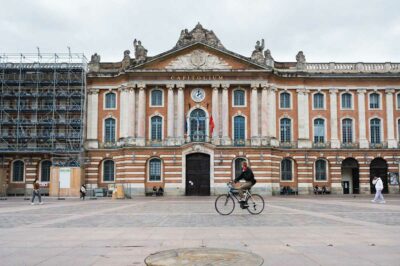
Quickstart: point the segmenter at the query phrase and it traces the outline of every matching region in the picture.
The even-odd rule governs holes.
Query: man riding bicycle
[[[256,184],[256,180],[252,171],[249,167],[248,168],[247,162],[243,162],[242,165],[242,172],[238,177],[233,180],[235,184],[239,182],[239,181],[243,179],[245,180],[245,182],[236,186],[237,191],[238,190],[240,198],[240,203],[242,208],[244,208],[248,207],[247,203],[245,202],[244,195],[244,191],[249,189]]]

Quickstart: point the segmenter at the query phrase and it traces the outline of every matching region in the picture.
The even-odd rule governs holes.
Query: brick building
[[[400,188],[393,182],[388,182],[389,173],[399,173],[400,89],[400,63],[308,63],[300,50],[294,62],[279,62],[274,60],[269,50],[264,50],[264,41],[258,41],[250,57],[240,55],[225,48],[215,34],[198,24],[192,31],[183,30],[175,47],[156,56],[149,56],[140,41],[134,41],[135,55],[131,59],[129,51],[125,51],[122,62],[101,62],[98,54],[92,56],[87,77],[88,98],[87,103],[87,126],[85,178],[87,183],[94,187],[105,187],[109,184],[123,183],[130,194],[141,194],[155,186],[163,186],[167,194],[192,195],[210,195],[225,190],[226,183],[236,175],[241,161],[247,160],[258,180],[255,189],[264,194],[277,194],[286,185],[304,195],[312,192],[314,186],[326,187],[334,193],[371,193],[371,176],[379,175],[384,179],[385,192],[396,193]]]

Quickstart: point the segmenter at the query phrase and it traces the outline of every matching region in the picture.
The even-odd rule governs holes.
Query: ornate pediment
[[[167,69],[181,70],[192,69],[232,69],[232,67],[223,59],[215,55],[201,49],[196,49],[187,54],[182,55],[177,57],[170,62],[164,67]]]

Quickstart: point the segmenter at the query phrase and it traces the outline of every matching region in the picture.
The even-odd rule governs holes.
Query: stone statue
[[[121,69],[126,69],[130,64],[130,52],[129,50],[125,50],[124,53],[124,55],[121,66],[123,68]]]
[[[91,60],[90,63],[100,63],[101,58],[100,55],[99,55],[96,53],[91,56]]]
[[[178,41],[175,47],[176,48],[180,48],[197,42],[201,42],[209,45],[212,46],[224,49],[224,47],[213,31],[208,30],[203,28],[203,27],[199,22],[192,31],[189,32],[188,29],[186,29],[182,30]]]
[[[91,56],[91,59],[88,65],[89,69],[89,72],[96,72],[100,70],[100,59],[101,61],[100,55],[99,55],[96,53]]]
[[[306,61],[305,56],[303,53],[303,51],[299,51],[297,55],[296,56],[296,60],[297,62],[296,67],[299,69],[305,69],[306,65]]]
[[[135,58],[137,62],[144,62],[146,60],[147,56],[147,49],[144,48],[139,39],[139,41],[135,39],[134,38],[133,46],[134,44],[135,52]]]
[[[259,41],[256,42],[255,49],[252,53],[251,58],[254,61],[260,64],[264,64],[265,59],[264,58],[263,51],[265,46],[264,39],[262,39],[261,42]]]
[[[265,63],[267,66],[274,67],[274,60],[269,49],[268,49],[264,52],[265,62]]]

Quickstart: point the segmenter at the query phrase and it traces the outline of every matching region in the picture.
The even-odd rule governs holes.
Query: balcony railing
[[[383,142],[379,143],[370,143],[369,147],[372,149],[379,149],[388,148],[388,143],[386,142]]]
[[[297,146],[297,142],[280,142],[279,145],[279,147],[284,148],[296,148]]]
[[[330,142],[314,142],[312,145],[313,148],[320,149],[324,149],[329,148],[331,147]]]
[[[357,142],[353,142],[349,143],[341,143],[341,148],[346,149],[355,149],[359,148],[359,143]]]

